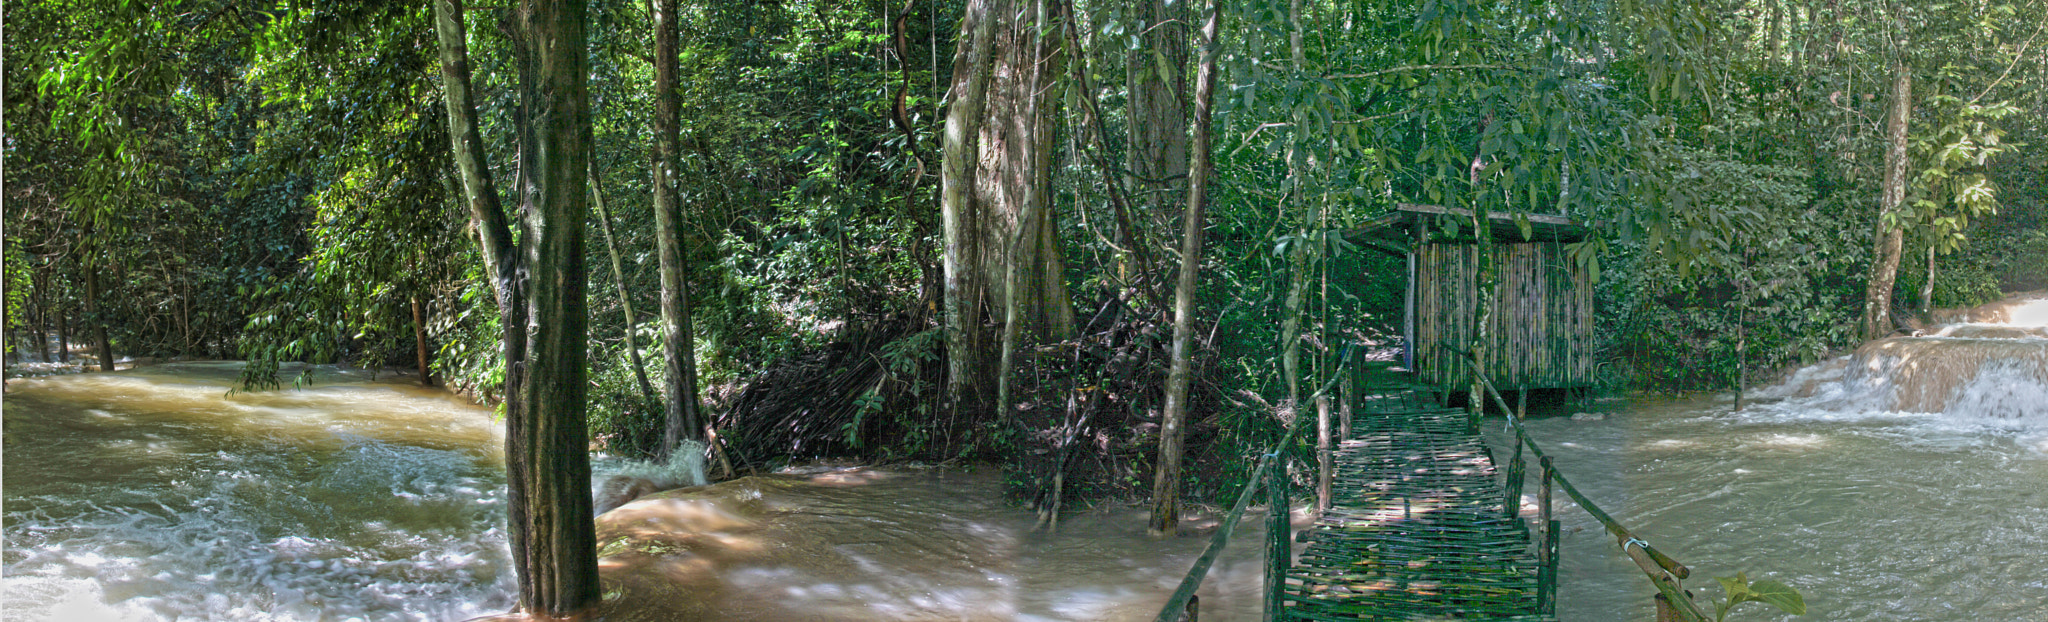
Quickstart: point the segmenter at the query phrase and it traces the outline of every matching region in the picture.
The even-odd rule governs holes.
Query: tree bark
[[[1888,120],[1888,145],[1871,275],[1866,292],[1862,332],[1865,339],[1880,339],[1894,330],[1890,313],[1893,291],[1902,253],[1904,223],[1900,222],[1899,212],[1904,200],[1908,162],[1907,149],[1908,128],[1911,111],[1911,74],[1902,62],[1894,61],[1894,78],[1891,91],[1892,104]]]
[[[87,267],[86,292],[86,312],[89,322],[92,340],[99,359],[101,372],[115,371],[116,364],[102,308],[101,270],[97,267]]]
[[[431,378],[429,348],[426,335],[424,304],[420,295],[416,294],[411,299],[412,317],[415,329],[416,353],[418,372],[418,380],[421,386],[433,386]]]
[[[587,316],[583,256],[590,129],[587,96],[586,6],[578,2],[523,0],[512,12],[511,22],[520,75],[520,112],[517,116],[520,173],[514,187],[523,216],[524,244],[516,246],[490,177],[471,93],[461,0],[437,0],[435,11],[452,151],[498,301],[504,335],[506,448],[509,533],[519,587],[519,610],[535,615],[566,616],[596,605],[599,596],[589,478],[588,439],[585,418]]]
[[[990,59],[994,46],[994,27],[1001,19],[989,4],[1002,0],[969,0],[961,16],[943,143],[941,173],[941,220],[943,243],[944,296],[943,300],[947,346],[947,405],[956,415],[975,401],[977,383],[971,373],[981,346],[979,323],[983,287],[967,263],[977,254],[970,233],[974,181],[978,154],[975,148],[984,114],[984,99],[990,78]]]
[[[1058,33],[1044,26],[1058,10],[1041,0],[989,0],[971,4],[962,18],[962,43],[956,62],[952,104],[949,108],[942,179],[942,218],[946,243],[949,392],[956,409],[975,411],[989,408],[986,381],[997,378],[999,395],[1005,388],[1001,354],[991,360],[984,352],[991,339],[985,326],[999,322],[1018,336],[1008,342],[1013,351],[1071,336],[1074,319],[1064,280],[1063,259],[1055,230],[1049,190],[1052,147],[1052,94],[1064,54]],[[990,317],[992,303],[1001,303],[1002,318]],[[1009,307],[1013,284],[1018,305]]]
[[[656,397],[634,334],[637,317],[633,309],[610,219],[609,212],[603,199],[603,189],[594,170],[590,177],[593,202],[606,244],[619,301],[621,305],[625,326],[623,337],[644,403],[651,405],[656,402]]]
[[[663,352],[668,373],[664,381],[666,423],[660,455],[665,458],[685,439],[703,440],[705,427],[700,419],[687,274],[689,270],[682,253],[681,210],[677,185],[679,145],[679,95],[677,87],[678,38],[676,0],[654,0],[656,110],[653,120],[654,142],[652,177],[660,269]]]
[[[1187,187],[1179,179],[1189,173],[1187,91],[1184,74],[1188,58],[1188,18],[1184,3],[1161,0],[1134,0],[1135,23],[1141,46],[1127,53],[1126,70],[1130,97],[1129,114],[1131,125],[1131,168],[1146,223],[1170,223],[1172,205],[1184,202]],[[1140,272],[1152,270],[1156,266],[1140,265]],[[1148,243],[1141,235],[1133,244]]]
[[[1154,504],[1148,528],[1154,534],[1173,534],[1178,524],[1178,489],[1192,373],[1195,296],[1198,283],[1208,184],[1212,171],[1212,117],[1217,61],[1216,39],[1219,26],[1219,13],[1215,0],[1209,0],[1201,36],[1201,58],[1196,79],[1194,135],[1188,181],[1187,205],[1183,224],[1181,256],[1174,303],[1174,326],[1169,373],[1162,419],[1159,456],[1153,487]]]
[[[993,140],[1023,144],[1021,171],[1017,162],[1001,160],[990,172],[1005,176],[996,182],[1018,195],[1014,227],[991,232],[987,239],[1001,239],[1007,247],[1002,273],[1003,313],[1001,355],[997,370],[999,412],[1006,416],[1014,409],[1013,379],[1018,351],[1031,345],[1023,342],[1029,332],[1035,343],[1070,336],[1072,319],[1057,317],[1061,305],[1039,298],[1049,293],[1066,294],[1061,272],[1063,266],[1050,197],[1050,169],[1055,143],[1053,107],[1062,98],[1061,64],[1065,61],[1064,38],[1034,27],[1018,36],[1001,57],[1016,81],[998,80],[1009,87],[996,103],[1015,103],[1019,114],[1005,119],[996,131],[1010,130],[1007,137],[997,132]],[[1034,0],[1029,11],[1042,23],[1060,23],[1059,4]],[[1009,59],[1026,54],[1021,62]],[[1005,156],[1017,152],[1006,148]]]

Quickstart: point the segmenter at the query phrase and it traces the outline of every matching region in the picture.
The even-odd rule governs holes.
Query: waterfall
[[[1758,391],[1756,398],[1787,398],[1807,406],[1834,411],[1941,413],[1950,417],[2026,427],[2048,427],[2048,293],[2034,293],[1975,308],[1934,314],[1948,323],[1908,336],[1898,336],[1867,342],[1850,355],[1797,371],[1786,383]]]

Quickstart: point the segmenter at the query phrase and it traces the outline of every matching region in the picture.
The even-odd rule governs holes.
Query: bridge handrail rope
[[[1539,562],[1547,576],[1547,591],[1554,593],[1556,582],[1557,521],[1550,520],[1550,482],[1555,481],[1573,501],[1615,536],[1624,553],[1642,570],[1659,592],[1659,610],[1670,607],[1672,615],[1688,622],[1705,622],[1711,619],[1695,605],[1679,583],[1690,574],[1689,568],[1661,552],[1610,516],[1584,495],[1553,467],[1551,459],[1528,433],[1517,411],[1513,409],[1482,371],[1476,355],[1448,345],[1438,344],[1444,348],[1461,355],[1472,363],[1472,372],[1504,413],[1517,439],[1509,474],[1511,499],[1504,499],[1505,512],[1510,516],[1519,516],[1519,479],[1525,471],[1522,453],[1524,447],[1537,458],[1542,468],[1542,492],[1539,503],[1539,529],[1543,530],[1539,545]],[[1554,608],[1554,594],[1546,593],[1540,596],[1547,614]],[[1660,610],[1659,620],[1666,619]]]
[[[1219,527],[1204,552],[1192,566],[1178,587],[1155,618],[1155,622],[1173,622],[1180,618],[1218,555],[1225,547],[1253,497],[1277,463],[1283,475],[1269,478],[1279,482],[1284,482],[1283,450],[1304,427],[1300,423],[1305,417],[1298,411],[1289,422],[1281,437],[1271,444],[1261,456],[1233,508]],[[1351,343],[1346,343],[1340,353],[1335,373],[1314,393],[1302,402],[1311,402],[1324,395],[1337,384],[1350,360]],[[1267,535],[1269,556],[1276,550],[1272,543],[1277,539],[1284,545],[1290,535],[1270,529]],[[1272,619],[1276,612],[1268,611],[1265,618]],[[1286,513],[1287,509],[1279,508],[1268,511]],[[1268,569],[1274,568],[1274,560],[1268,559]],[[1275,599],[1269,594],[1266,601],[1271,604]],[[1284,567],[1277,574],[1284,574]]]

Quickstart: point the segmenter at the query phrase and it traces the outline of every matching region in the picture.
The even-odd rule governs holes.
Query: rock
[[[1580,412],[1572,414],[1571,419],[1575,421],[1601,421],[1607,417],[1604,413]]]
[[[662,490],[655,482],[645,478],[622,475],[617,475],[606,480],[598,489],[594,497],[593,508],[596,514],[603,514],[643,496]]]

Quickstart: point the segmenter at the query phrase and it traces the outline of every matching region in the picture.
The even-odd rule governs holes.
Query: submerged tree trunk
[[[92,342],[97,355],[102,373],[116,370],[116,363],[103,312],[103,306],[101,282],[101,270],[97,267],[86,267],[86,310]]]
[[[523,215],[523,246],[516,245],[489,172],[471,93],[461,0],[438,0],[435,5],[444,94],[453,153],[498,303],[504,332],[506,449],[509,533],[519,587],[519,611],[555,617],[579,612],[599,602],[585,417],[587,313],[584,303],[583,229],[590,132],[586,82],[585,6],[581,3],[525,0],[513,9],[511,24],[520,73],[519,174],[514,190]]]
[[[430,366],[430,359],[426,333],[424,304],[420,295],[416,294],[411,299],[412,318],[415,330],[416,352],[418,371],[418,380],[421,386],[432,386]]]
[[[1147,530],[1155,534],[1173,534],[1178,524],[1178,489],[1192,373],[1195,291],[1198,284],[1208,184],[1212,171],[1212,112],[1217,61],[1216,41],[1219,18],[1215,0],[1210,0],[1202,33],[1201,58],[1196,79],[1194,140],[1189,168],[1187,203],[1183,226],[1181,257],[1175,295],[1171,359],[1161,426],[1159,457],[1153,485],[1153,506]]]
[[[686,264],[682,252],[681,210],[677,184],[679,145],[679,95],[677,91],[678,28],[676,0],[657,0],[654,4],[656,109],[653,120],[654,150],[651,166],[660,271],[663,351],[667,372],[663,387],[666,417],[663,445],[659,454],[665,458],[685,439],[703,440],[706,431],[700,415]]]
[[[1903,63],[1894,61],[1894,78],[1891,91],[1892,105],[1888,119],[1888,145],[1872,269],[1866,292],[1862,331],[1864,339],[1880,339],[1894,331],[1890,313],[1893,291],[1902,253],[1904,223],[1900,221],[1900,209],[1904,202],[1907,167],[1907,147],[1908,127],[1911,110],[1911,74]]]

